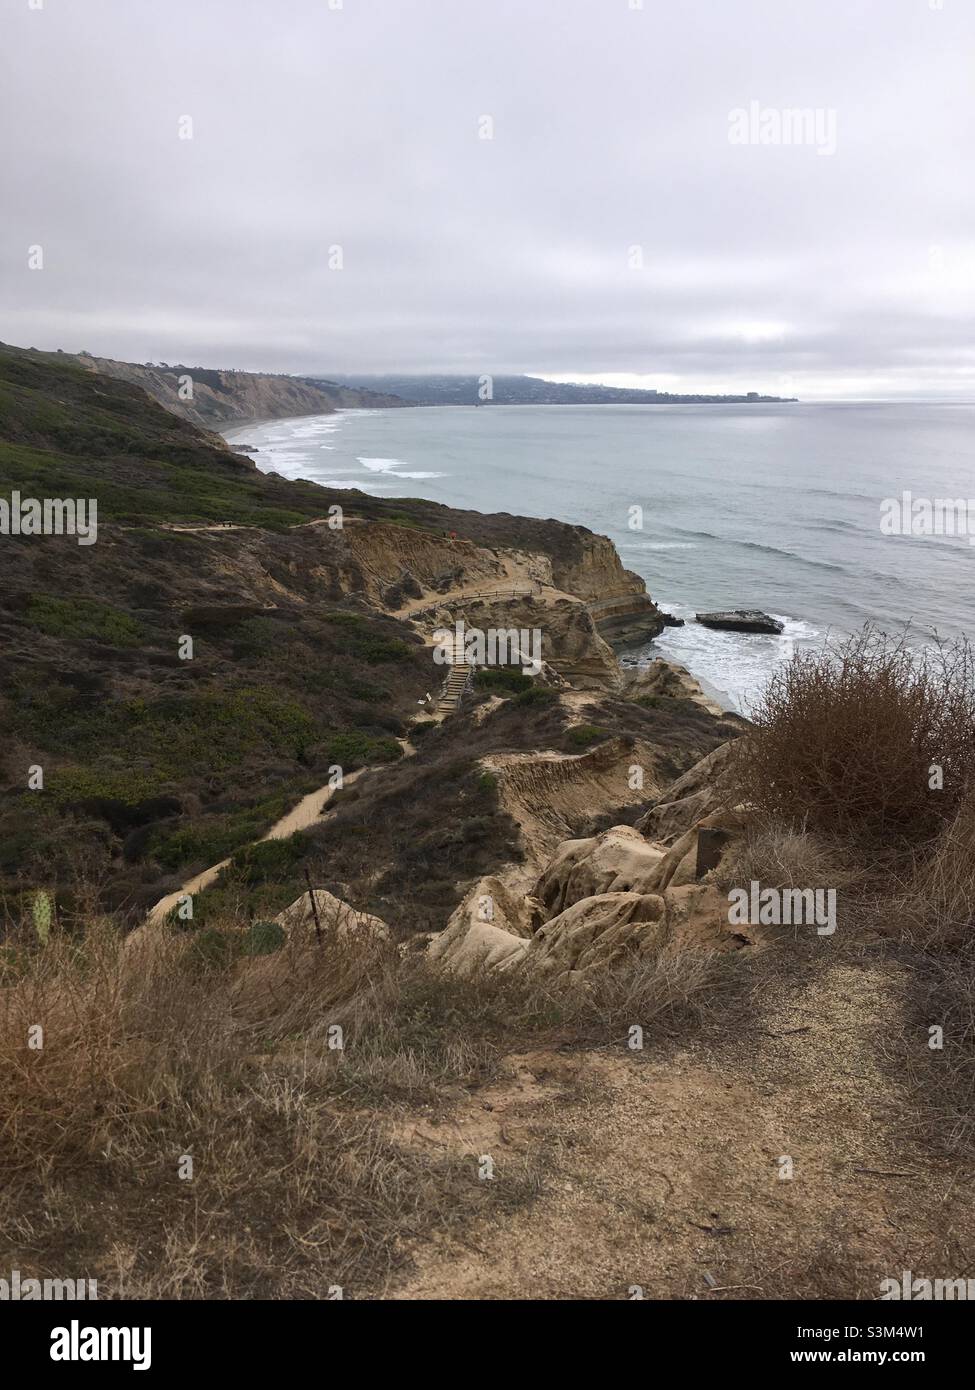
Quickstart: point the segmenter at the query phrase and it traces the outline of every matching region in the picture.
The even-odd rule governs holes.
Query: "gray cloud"
[[[974,394],[975,187],[970,175],[975,9],[961,0],[806,0],[688,0],[629,9],[630,0],[376,0],[193,0],[2,0],[2,337],[7,341],[126,357],[289,371],[472,370],[618,379],[686,389],[783,389],[806,395]],[[770,113],[806,108],[835,116],[835,154],[808,144],[730,144],[728,114],[753,102]],[[28,270],[28,247],[43,247],[44,270]],[[478,139],[481,117],[493,119],[493,140]],[[183,116],[191,117],[193,139],[178,139]],[[333,246],[341,246],[343,269],[328,268]]]

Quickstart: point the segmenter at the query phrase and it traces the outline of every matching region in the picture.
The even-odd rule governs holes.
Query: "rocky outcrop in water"
[[[777,635],[784,631],[784,623],[758,610],[732,610],[697,613],[696,618],[699,623],[709,628],[747,633],[762,633]]]

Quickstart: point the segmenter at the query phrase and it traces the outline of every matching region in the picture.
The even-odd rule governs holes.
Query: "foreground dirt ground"
[[[975,1248],[971,1172],[915,1143],[904,1130],[912,1109],[885,1054],[885,1039],[900,1012],[903,978],[894,964],[837,962],[800,977],[776,980],[747,1018],[684,1045],[675,1038],[672,1054],[653,1060],[628,1049],[626,1037],[588,1052],[540,1050],[510,1055],[503,1080],[473,1092],[444,1119],[414,1118],[396,1126],[400,1141],[467,1156],[475,1169],[490,1159],[497,1184],[513,1164],[538,1165],[540,1189],[535,1201],[432,1245],[425,1242],[413,1252],[413,1273],[390,1282],[382,1296],[399,1299],[718,1298],[878,1298],[881,1279],[911,1269],[915,1275],[972,1277]]]

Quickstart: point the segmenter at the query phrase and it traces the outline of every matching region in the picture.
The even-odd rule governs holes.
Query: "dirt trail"
[[[439,606],[448,607],[453,603],[467,599],[502,597],[525,597],[532,596],[544,603],[550,603],[563,599],[576,603],[583,602],[576,597],[550,585],[526,581],[516,577],[494,583],[488,582],[455,588],[444,592],[429,591],[425,596],[411,600],[396,610],[395,617],[403,619]]]
[[[910,1269],[931,1275],[971,1275],[964,1253],[975,1235],[969,1175],[915,1147],[897,1131],[893,1118],[908,1108],[897,1087],[879,1065],[877,1050],[897,1010],[902,980],[894,967],[838,964],[817,974],[801,989],[776,987],[753,1022],[714,1046],[699,1041],[662,1060],[642,1061],[619,1041],[582,1054],[539,1051],[509,1058],[506,1079],[477,1093],[441,1126],[420,1121],[401,1130],[403,1140],[470,1156],[473,1182],[481,1155],[493,1157],[496,1183],[503,1184],[514,1160],[550,1152],[542,1196],[513,1212],[464,1231],[464,1242],[418,1249],[416,1272],[387,1290],[386,1297],[405,1299],[627,1298],[635,1285],[649,1298],[878,1297],[880,1278]],[[792,1179],[778,1176],[784,1157],[792,1159]]]
[[[330,784],[310,792],[254,843],[287,838],[318,823],[324,809],[332,798],[335,788]],[[159,900],[149,911],[146,921],[151,925],[161,922],[185,896],[193,896],[212,884],[231,860],[227,858],[194,876],[178,889]],[[378,765],[359,769],[343,776],[343,788],[351,785],[365,773],[379,770]],[[414,756],[416,749],[407,739],[397,739],[406,757]]]

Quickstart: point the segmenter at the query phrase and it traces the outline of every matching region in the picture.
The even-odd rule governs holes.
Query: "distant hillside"
[[[427,405],[520,404],[534,405],[581,404],[745,404],[793,401],[797,399],[762,395],[756,392],[740,395],[684,394],[549,382],[539,378],[527,376],[494,376],[492,380],[492,399],[484,402],[479,396],[481,377],[473,375],[424,376],[394,375],[371,376],[363,375],[338,378],[344,384],[377,392],[390,392],[412,404]]]
[[[335,409],[403,407],[411,402],[373,390],[362,390],[328,381],[314,382],[292,376],[163,364],[138,364],[93,357],[86,352],[70,358],[85,368],[139,385],[170,411],[197,425],[212,429],[237,421],[329,413]]]
[[[102,375],[70,355],[30,352],[0,345],[0,489],[18,488],[25,497],[96,497],[101,520],[136,523],[149,520],[246,523],[280,529],[323,513],[322,491],[309,484],[289,485],[274,476],[260,473],[252,462],[153,400],[140,385]]]

